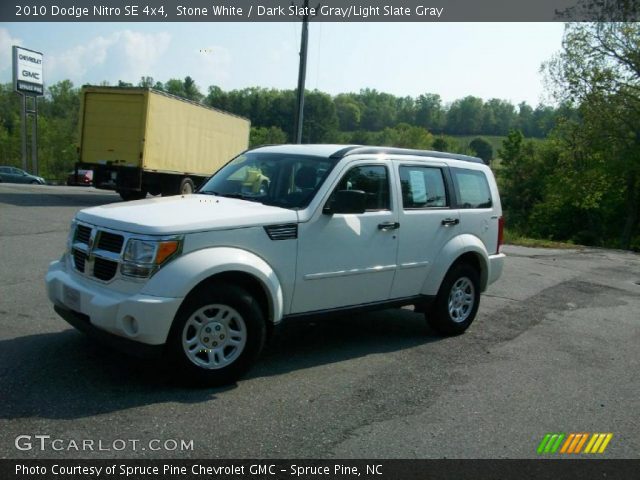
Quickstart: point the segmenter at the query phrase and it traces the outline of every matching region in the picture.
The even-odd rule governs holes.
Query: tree
[[[475,153],[477,157],[481,158],[488,166],[493,158],[493,147],[485,138],[477,137],[470,142],[469,146]]]
[[[252,127],[250,134],[250,145],[252,148],[260,145],[270,145],[283,144],[287,142],[287,134],[278,127]]]
[[[517,130],[512,130],[502,144],[499,155],[502,160],[499,179],[502,203],[504,208],[507,224],[515,230],[526,232],[527,221],[534,206],[541,201],[544,191],[544,177],[538,167],[533,144],[525,141],[523,134]]]
[[[434,140],[433,145],[434,150],[444,152],[448,151],[449,147],[447,140],[443,137],[439,137]]]
[[[442,133],[445,122],[445,113],[440,96],[435,94],[425,94],[419,96],[415,103],[415,124],[434,132],[438,133]]]
[[[598,171],[602,175],[617,175],[616,187],[622,189],[623,204],[621,210],[623,219],[619,233],[619,245],[628,249],[638,230],[640,219],[640,54],[640,23],[569,23],[565,28],[562,52],[544,66],[557,100],[576,106],[578,118],[571,121],[572,128],[567,129],[563,138],[565,142],[574,144],[573,157],[586,166],[585,174]],[[606,165],[601,165],[600,159],[605,161]]]
[[[142,76],[138,84],[139,87],[148,88],[152,88],[154,85],[154,81],[153,77],[149,76]]]
[[[462,99],[454,101],[449,108],[447,115],[447,122],[446,126],[449,133],[461,135],[464,134],[476,134],[481,133],[481,129],[483,124],[483,101],[479,97],[468,96]]]

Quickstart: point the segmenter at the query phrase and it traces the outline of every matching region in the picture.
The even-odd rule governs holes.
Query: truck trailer
[[[75,168],[92,169],[95,188],[117,191],[125,201],[143,198],[148,194],[160,195],[190,194],[207,178],[232,158],[248,148],[250,123],[247,119],[149,88],[97,87],[87,86],[82,89],[80,114],[78,160]]]

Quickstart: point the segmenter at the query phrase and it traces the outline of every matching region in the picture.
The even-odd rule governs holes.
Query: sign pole
[[[22,167],[23,171],[27,171],[27,137],[26,133],[27,109],[27,100],[26,95],[20,93],[21,99],[21,145]]]
[[[37,144],[38,135],[37,134],[38,112],[38,103],[37,98],[35,95],[33,98],[32,121],[31,123],[32,127],[32,143],[31,147],[32,167],[32,173],[37,176],[39,175]]]

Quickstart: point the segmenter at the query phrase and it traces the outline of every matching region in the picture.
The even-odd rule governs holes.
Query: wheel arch
[[[480,279],[480,291],[484,292],[488,284],[489,274],[489,261],[488,254],[484,245],[480,239],[472,235],[467,234],[458,236],[450,240],[442,249],[436,257],[436,261],[429,271],[426,279],[423,285],[422,293],[428,295],[436,295],[445,276],[452,267],[460,263],[467,263],[474,267],[478,271]]]
[[[213,282],[220,281],[235,284],[247,290],[256,297],[265,316],[268,325],[277,323],[282,319],[284,302],[281,284],[275,272],[263,259],[252,253],[242,249],[227,247],[217,247],[192,252],[181,257],[172,262],[155,274],[145,286],[142,293],[159,296],[181,297],[186,298],[197,290],[204,288]]]

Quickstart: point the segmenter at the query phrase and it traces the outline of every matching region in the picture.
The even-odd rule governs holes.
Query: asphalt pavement
[[[159,362],[136,359],[93,343],[57,317],[45,295],[44,278],[49,262],[62,255],[71,219],[80,208],[121,201],[117,194],[83,187],[0,185],[0,458],[537,458],[536,448],[545,434],[552,432],[611,432],[614,436],[601,458],[640,458],[640,256],[629,252],[589,248],[558,250],[503,247],[508,256],[503,276],[483,295],[478,317],[466,334],[452,338],[440,337],[426,327],[424,317],[408,309],[390,310],[351,317],[286,325],[268,346],[258,364],[237,384],[221,389],[188,389],[175,382]]]

